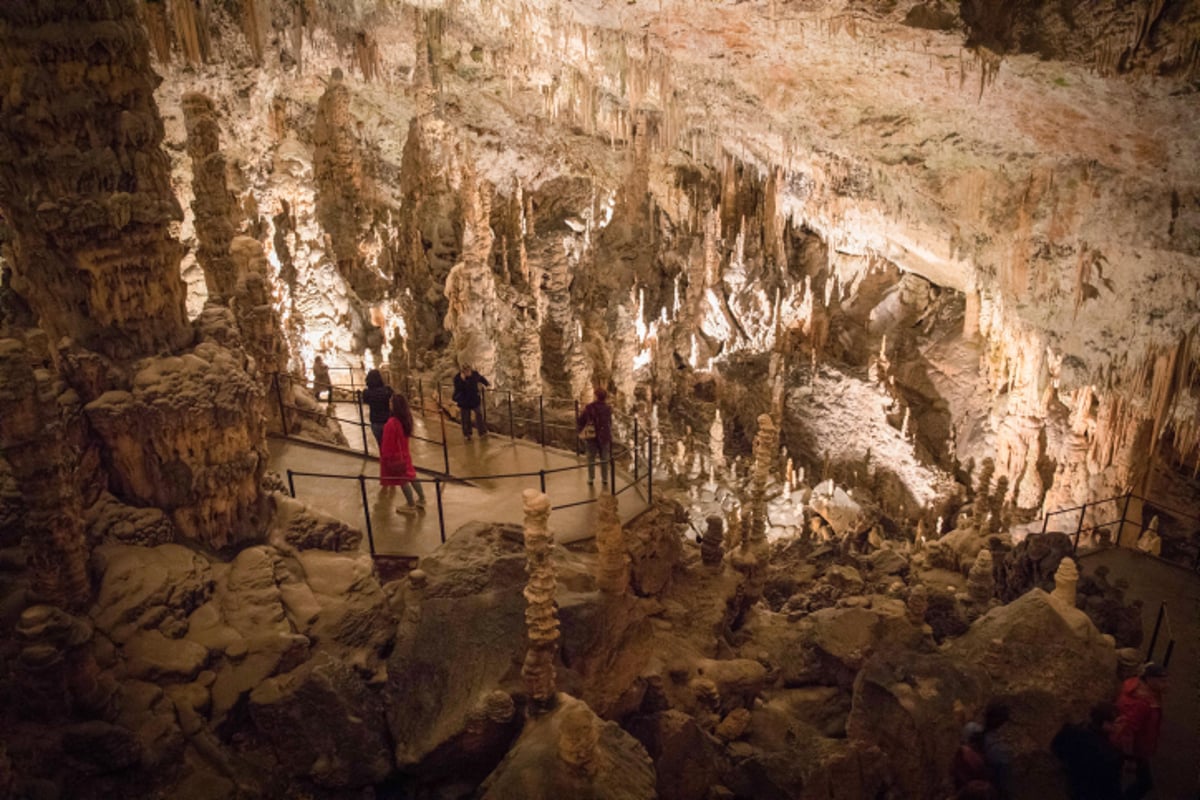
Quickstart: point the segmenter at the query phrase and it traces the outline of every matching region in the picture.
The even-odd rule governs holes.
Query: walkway
[[[425,474],[426,511],[415,514],[396,511],[405,502],[399,488],[390,490],[391,497],[380,497],[375,441],[368,430],[371,457],[291,439],[270,438],[270,468],[284,475],[286,470],[368,477],[365,485],[376,551],[383,555],[424,556],[441,544],[434,482]],[[447,422],[447,448],[452,476],[498,475],[573,468],[546,475],[546,492],[555,507],[589,500],[601,493],[599,475],[593,488],[586,483],[586,458],[561,450],[494,434],[464,442],[458,425]],[[471,521],[523,523],[522,490],[539,488],[539,477],[535,475],[521,478],[475,478],[467,482],[443,482],[443,509],[446,537]],[[293,481],[297,498],[327,514],[364,531],[366,527],[359,481],[296,476]],[[588,503],[551,511],[550,527],[561,544],[594,536],[598,504]],[[414,435],[437,441],[411,440],[411,448],[418,470],[442,473],[444,461],[437,418],[416,418]],[[619,514],[624,523],[646,508],[644,483],[619,495]],[[350,445],[361,445],[362,439],[358,425],[343,425]],[[340,416],[348,418],[357,413],[352,403],[338,403]],[[628,485],[633,476],[617,469],[618,490]]]
[[[1080,556],[1080,567],[1085,574],[1090,574],[1100,565],[1109,566],[1109,580],[1125,579],[1130,583],[1125,597],[1143,600],[1144,653],[1149,644],[1160,603],[1166,601],[1172,631],[1168,632],[1164,625],[1155,648],[1154,660],[1162,661],[1169,637],[1176,639],[1169,666],[1170,684],[1165,700],[1161,747],[1153,765],[1156,790],[1152,797],[1168,800],[1195,798],[1200,790],[1200,576],[1185,568],[1125,548],[1107,548]]]

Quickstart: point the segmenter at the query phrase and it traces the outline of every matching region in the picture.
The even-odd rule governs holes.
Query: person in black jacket
[[[1113,703],[1101,703],[1091,709],[1089,725],[1066,724],[1055,736],[1051,744],[1052,751],[1063,764],[1066,770],[1073,800],[1120,800],[1123,754],[1110,741],[1118,711]]]
[[[391,387],[385,384],[379,369],[371,369],[366,376],[366,388],[361,394],[361,403],[368,405],[370,426],[378,444],[381,445],[385,426],[391,414],[391,399],[394,393]]]
[[[587,448],[588,462],[588,486],[593,485],[597,459],[601,464],[601,472],[602,486],[607,488],[609,472],[608,463],[611,457],[612,435],[612,408],[606,403],[607,393],[603,388],[596,388],[593,402],[586,406],[577,421],[577,431]]]
[[[481,413],[481,402],[480,385],[485,387],[490,386],[488,380],[473,369],[471,365],[463,363],[461,370],[454,378],[454,387],[453,400],[460,410],[462,429],[466,441],[471,441],[472,435],[472,427],[471,416],[475,416],[475,424],[481,436],[486,436],[487,430]]]

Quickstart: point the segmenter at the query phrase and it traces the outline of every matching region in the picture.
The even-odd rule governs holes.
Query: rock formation
[[[532,490],[525,490],[523,497],[525,520],[524,536],[527,561],[528,583],[523,593],[528,605],[525,613],[528,641],[528,645],[521,672],[529,694],[531,710],[539,713],[552,709],[557,692],[555,682],[555,659],[558,649],[559,635],[559,622],[555,606],[555,583],[554,570],[549,561],[554,539],[546,526],[551,506],[547,497]]]
[[[598,500],[599,509],[596,534],[598,554],[597,564],[598,568],[597,584],[601,590],[613,594],[619,595],[625,592],[629,583],[629,557],[624,546],[624,536],[618,514],[618,501],[616,495],[604,494]]]

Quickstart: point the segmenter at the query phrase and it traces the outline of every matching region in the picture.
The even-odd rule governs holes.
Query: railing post
[[[648,445],[647,472],[648,479],[647,502],[652,504],[653,500],[653,479],[654,457],[654,444],[652,435],[647,437]]]
[[[544,395],[539,394],[538,398],[539,414],[539,440],[542,447],[546,446],[545,429],[544,399]]]
[[[362,436],[363,448],[364,455],[369,455],[369,450],[366,432],[366,423],[363,414],[363,406],[361,392],[355,390],[354,396],[357,401],[357,405],[360,428]]]
[[[507,393],[507,407],[510,432],[510,440],[515,440],[515,432],[513,412],[513,402],[511,389]]]
[[[290,468],[286,470],[287,481],[290,495],[294,500],[296,497],[296,493],[294,485],[294,473]]]
[[[578,399],[574,399],[574,426],[575,432],[574,447],[574,451],[577,456],[581,453],[579,432],[578,428],[579,412],[579,403]]]
[[[488,392],[487,387],[480,386],[480,408],[481,418],[484,428],[484,434],[488,433],[487,414],[487,396]]]
[[[441,436],[441,444],[443,456],[444,468],[444,472],[450,476],[450,465],[448,453],[447,434],[444,412],[439,408],[437,412],[440,426]]]
[[[1176,641],[1172,638],[1168,643],[1161,665],[1165,670],[1168,666],[1173,653],[1173,649]]]
[[[290,433],[287,422],[286,413],[286,406],[283,400],[278,372],[273,375],[273,382],[280,415],[281,432],[284,437],[289,437]]]
[[[1079,520],[1073,542],[1072,557],[1076,556],[1079,542],[1084,523],[1085,515],[1086,515],[1087,503],[1084,503],[1080,509],[1080,513]]]
[[[443,486],[440,478],[436,477],[434,478],[437,506],[439,527],[440,541],[444,544],[446,540],[443,500]]]
[[[1153,654],[1159,634],[1165,611],[1165,602],[1160,602],[1160,607],[1158,611],[1153,631],[1147,651],[1146,660],[1149,661],[1153,660]]]
[[[1041,532],[1043,535],[1047,532],[1049,517],[1053,512],[1046,512],[1043,517],[1043,527]]]
[[[439,380],[436,385],[435,399],[439,410],[439,413],[442,406],[442,393],[441,395],[442,388]]]
[[[420,378],[418,378],[417,385],[419,404],[422,409],[422,412],[424,412],[424,407],[423,380]]]
[[[606,467],[609,473],[611,493],[615,496],[617,492],[616,485],[616,474],[615,465],[616,459],[613,449],[613,445],[610,441],[609,448],[609,455]]]
[[[365,487],[366,479],[365,475],[359,474],[358,479],[360,486],[360,492],[366,526],[366,531],[368,536],[369,550],[372,556],[376,555],[375,545],[373,537],[373,531],[367,495]]]
[[[637,417],[635,416],[633,422],[633,477],[635,484],[639,479],[639,462],[640,458],[639,435],[639,426]]]
[[[1126,496],[1121,516],[1121,520],[1118,526],[1117,534],[1113,542],[1114,545],[1119,547],[1125,524],[1132,496],[1132,490],[1128,490]]]
[[[539,471],[539,475],[540,491],[544,494],[546,491],[546,474],[544,469]]]

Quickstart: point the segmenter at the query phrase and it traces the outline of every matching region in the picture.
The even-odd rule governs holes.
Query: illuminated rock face
[[[184,312],[184,287],[179,275],[180,246],[168,228],[182,214],[170,186],[170,166],[162,150],[163,127],[154,103],[146,37],[131,0],[100,4],[34,3],[6,4],[0,15],[6,29],[0,61],[0,91],[6,98],[0,129],[0,205],[20,238],[13,265],[25,296],[53,340],[66,335],[85,347],[122,359],[178,349],[192,338]]]
[[[180,534],[218,549],[260,535],[267,518],[265,502],[259,483],[266,464],[263,393],[246,372],[240,356],[216,344],[204,343],[188,354],[143,362],[133,379],[131,391],[108,391],[86,407],[87,418],[105,442],[118,496],[134,505],[153,505],[168,512]]]

